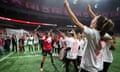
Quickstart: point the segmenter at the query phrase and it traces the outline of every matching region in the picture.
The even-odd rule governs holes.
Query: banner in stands
[[[28,32],[22,29],[12,29],[6,28],[7,35],[8,35],[11,37],[14,33],[18,39],[19,38],[22,36],[24,35],[22,34],[28,33]]]
[[[38,11],[43,13],[50,14],[63,15],[67,16],[67,13],[65,9],[64,8],[64,4],[63,6],[64,0],[32,0],[34,1],[30,0],[1,0],[1,2],[13,5],[13,6],[17,6],[18,8],[18,6],[24,8],[26,8],[37,11],[38,13]],[[120,12],[115,10],[115,9],[112,8],[116,8],[113,3],[111,8],[110,6],[109,8],[109,4],[105,4],[105,2],[102,3],[104,4],[102,4],[100,9],[95,9],[99,12],[96,13],[109,17],[118,17],[120,16]],[[83,2],[79,2],[81,3],[80,5],[78,4],[75,5],[72,3],[69,4],[73,4],[74,6],[73,10],[76,15],[76,16],[83,17],[89,17],[89,14],[86,12],[85,7],[86,4]],[[73,7],[72,5],[70,6]],[[92,7],[94,7],[93,5]],[[101,10],[102,8],[102,12]],[[117,6],[117,3],[116,4]]]

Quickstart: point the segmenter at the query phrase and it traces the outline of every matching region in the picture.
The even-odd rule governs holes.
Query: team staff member
[[[14,50],[16,50],[17,53],[17,38],[15,34],[13,34],[12,37],[12,50],[14,53]],[[14,48],[15,48],[15,49],[14,49]]]
[[[45,61],[47,54],[49,54],[51,59],[51,63],[54,64],[52,53],[52,43],[51,45],[52,41],[52,37],[50,36],[50,32],[48,32],[46,36],[42,36],[44,37],[43,40],[43,51],[42,55],[43,55],[40,68],[40,71],[43,71],[43,65]]]

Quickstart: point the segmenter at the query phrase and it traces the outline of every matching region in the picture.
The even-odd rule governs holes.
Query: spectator
[[[2,55],[2,51],[3,45],[2,38],[0,36],[0,55]]]
[[[12,50],[14,53],[14,46],[17,53],[17,39],[15,34],[13,34],[12,37]]]

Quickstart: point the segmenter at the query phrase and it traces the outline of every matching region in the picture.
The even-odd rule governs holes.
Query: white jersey
[[[84,53],[87,46],[87,39],[85,38],[79,41],[79,45],[80,49],[78,51],[78,56],[83,56]]]
[[[84,31],[83,32],[86,37],[88,41],[87,47],[82,58],[81,63],[81,68],[82,68],[90,72],[99,72],[97,71],[102,70],[101,67],[102,66],[103,66],[102,49],[101,51],[99,48],[100,47],[101,47],[99,43],[100,41],[100,32],[94,29],[89,28],[85,26],[84,27]]]
[[[79,41],[78,40],[71,37],[69,38],[67,38],[67,42],[65,43],[70,44],[66,46],[71,48],[68,52],[67,50],[67,54],[66,58],[69,59],[77,59],[78,53]]]
[[[103,49],[103,61],[106,62],[112,63],[113,60],[112,51],[110,50],[111,44],[106,42],[106,44],[104,48]],[[108,37],[112,39],[112,37],[110,35],[106,34],[105,33],[105,37]]]

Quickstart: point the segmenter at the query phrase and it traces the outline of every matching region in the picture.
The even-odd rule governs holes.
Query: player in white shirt
[[[94,14],[90,14],[93,16],[93,20],[91,22],[90,27],[85,26],[85,25],[80,22],[72,11],[67,0],[65,0],[64,4],[69,16],[70,16],[70,17],[72,21],[85,35],[88,41],[87,47],[81,61],[81,72],[98,72],[100,70],[102,62],[101,50],[101,46],[100,41],[102,37],[103,39],[104,34],[108,31],[113,27],[113,25],[112,21],[103,16],[97,16]],[[92,11],[91,13],[93,13]]]
[[[33,43],[34,41],[34,47],[35,51],[38,51],[38,47],[39,39],[36,33],[35,32],[33,39],[34,37]]]
[[[60,47],[60,51],[59,58],[61,61],[62,59],[64,63],[65,60],[66,54],[66,47],[67,35],[66,37],[65,33],[61,33],[62,37],[60,39],[59,43]]]
[[[82,56],[84,55],[85,50],[87,46],[87,41],[86,37],[82,34],[78,33],[79,44],[78,57],[78,67],[80,65]]]
[[[107,33],[109,34],[105,34],[105,37],[109,38],[108,37],[112,40],[107,40],[105,41],[105,45],[103,49],[103,70],[98,72],[108,72],[109,67],[113,60],[112,51],[115,50],[114,43],[115,45],[115,40],[113,36],[113,33],[111,32]]]
[[[77,64],[77,60],[78,52],[79,42],[74,31],[72,29],[72,34],[71,31],[69,34],[68,32],[68,37],[66,41],[66,43],[67,49],[66,47],[67,54],[66,59],[66,63],[65,68],[66,66],[66,72],[69,72],[69,64],[72,62],[73,63],[75,68],[75,72],[78,72]]]
[[[27,40],[27,43],[29,48],[29,52],[33,53],[33,36],[31,35],[30,34]]]

